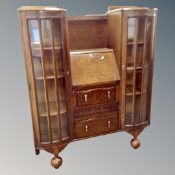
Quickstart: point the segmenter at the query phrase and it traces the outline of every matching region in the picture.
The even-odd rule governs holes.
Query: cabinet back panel
[[[86,49],[97,48],[103,48],[107,47],[107,19],[103,17],[101,19],[99,18],[93,19],[89,17],[84,16],[84,17],[75,19],[77,17],[69,19],[68,26],[69,30],[69,34],[70,50]]]

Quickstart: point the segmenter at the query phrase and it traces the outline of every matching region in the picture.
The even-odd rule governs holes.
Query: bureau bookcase
[[[127,7],[119,6],[110,6],[106,14],[79,16],[76,17],[68,16],[65,9],[54,7],[30,6],[25,6],[18,9],[22,36],[29,93],[31,108],[35,148],[36,154],[40,154],[40,150],[45,150],[55,155],[50,164],[57,169],[62,165],[62,158],[58,155],[69,143],[73,141],[116,132],[125,131],[133,135],[131,142],[131,146],[136,149],[140,146],[140,142],[137,137],[144,128],[150,124],[151,102],[153,71],[154,52],[157,15],[157,9],[151,9],[144,7],[139,7],[131,6]]]

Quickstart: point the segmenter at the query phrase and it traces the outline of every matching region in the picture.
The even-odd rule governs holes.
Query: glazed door
[[[44,144],[57,143],[62,142],[70,138],[69,123],[68,111],[67,100],[66,82],[65,71],[66,63],[64,59],[64,46],[63,25],[62,18],[56,17],[58,18],[37,18],[27,20],[29,39],[31,54],[31,58],[32,66],[35,88],[36,97],[39,128],[39,136],[40,144]]]
[[[123,62],[123,69],[124,73],[123,74],[124,86],[123,90],[124,90],[123,94],[124,108],[125,119],[124,123],[125,127],[133,127],[131,126],[146,124],[150,122],[150,111],[151,99],[152,83],[153,61],[153,55],[154,35],[154,31],[155,15],[151,14],[149,16],[148,12],[145,14],[138,14],[137,16],[133,15],[126,15],[125,19],[125,23],[127,27],[126,30],[127,36],[126,34],[125,41],[126,45],[125,46],[125,58]]]

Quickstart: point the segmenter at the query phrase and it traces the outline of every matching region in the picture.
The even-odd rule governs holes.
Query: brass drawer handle
[[[86,93],[84,96],[84,101],[87,102],[88,101],[88,97]]]
[[[111,121],[106,122],[108,123],[108,126],[110,129],[111,125]]]
[[[88,125],[85,125],[85,132],[88,132]]]
[[[108,91],[108,99],[112,98],[111,97],[111,93],[112,92]]]

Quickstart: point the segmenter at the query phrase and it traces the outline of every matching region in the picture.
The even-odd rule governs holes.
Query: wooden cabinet
[[[70,131],[71,127],[71,108],[68,102],[68,96],[70,95],[71,89],[70,83],[71,81],[69,74],[69,56],[67,46],[67,37],[66,33],[67,29],[67,22],[66,11],[63,9],[55,8],[51,8],[46,11],[47,7],[38,7],[34,8],[24,7],[19,9],[19,14],[21,21],[21,29],[23,36],[25,54],[26,68],[28,77],[29,91],[30,96],[33,119],[35,143],[37,151],[42,148],[48,147],[48,145],[55,144],[61,144],[70,141],[72,136]]]
[[[76,17],[69,17],[65,9],[54,7],[27,7],[18,8],[22,36],[23,40],[24,52],[31,107],[36,155],[43,149],[55,155],[51,162],[52,166],[58,168],[62,163],[62,159],[58,155],[67,144],[75,140],[121,131],[126,131],[133,135],[131,145],[135,148],[140,147],[140,141],[136,138],[144,128],[150,124],[151,101],[153,69],[154,51],[156,27],[157,9],[151,9],[143,7],[124,7],[112,6],[108,8],[108,13],[101,15],[91,15]]]

